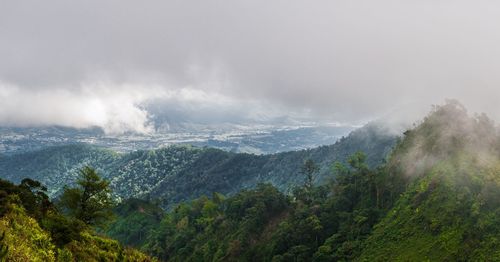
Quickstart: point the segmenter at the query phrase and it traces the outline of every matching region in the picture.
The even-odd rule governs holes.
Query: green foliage
[[[48,196],[58,195],[64,186],[75,183],[80,169],[86,166],[92,166],[97,167],[100,172],[104,170],[109,170],[118,159],[119,155],[109,150],[85,144],[74,144],[65,146],[55,147],[51,147],[37,151],[14,155],[8,157],[4,156],[0,157],[0,174],[2,174],[2,178],[19,184],[25,178],[30,178],[40,182],[48,187]]]
[[[4,214],[9,211],[9,202],[14,201],[13,196],[16,196],[15,199],[28,213],[30,215],[38,219],[54,208],[52,204],[45,193],[45,188],[41,186],[39,182],[28,179],[24,179],[19,186],[15,185],[10,182],[4,180],[0,180],[0,215]]]
[[[206,193],[212,197],[203,196],[174,206],[165,214],[157,205],[146,200],[132,199],[124,201],[113,210],[118,217],[105,232],[127,244],[134,245],[162,260],[177,261],[500,261],[500,138],[494,125],[484,116],[468,117],[465,109],[454,101],[442,107],[438,107],[421,123],[405,133],[405,137],[399,141],[386,163],[375,168],[369,163],[370,156],[358,151],[335,162],[323,160],[315,154],[323,149],[267,156],[236,154],[209,149],[194,149],[139,152],[130,160],[139,180],[141,166],[149,170],[163,165],[176,174],[158,182],[157,187],[144,197],[168,196],[173,203]],[[7,255],[23,261],[27,256],[35,260],[84,261],[148,261],[148,257],[136,251],[123,248],[117,241],[97,236],[86,227],[80,228],[76,221],[60,215],[47,199],[44,188],[37,182],[26,180],[19,186],[0,180],[0,232],[5,232],[4,245],[10,246]],[[282,176],[272,172],[288,172],[289,177],[295,184],[293,193],[285,194],[283,188],[260,183],[269,173],[273,184],[283,185]],[[82,195],[81,190],[69,194],[68,199]],[[226,197],[216,192],[218,188],[230,194]],[[326,171],[331,172],[328,179],[319,175]],[[94,176],[84,181],[101,182]],[[179,162],[169,166],[166,162],[173,159]]]
[[[406,133],[405,137],[398,144],[385,165],[373,168],[366,164],[366,155],[358,151],[345,160],[348,165],[338,162],[333,167],[332,181],[319,186],[313,186],[308,182],[315,169],[312,161],[305,165],[306,184],[297,188],[288,197],[269,185],[260,186],[253,190],[244,190],[221,201],[204,197],[179,205],[167,214],[157,229],[152,231],[143,249],[166,260],[179,261],[465,261],[496,261],[500,259],[500,173],[500,140],[495,128],[482,116],[468,118],[463,108],[456,104],[452,103],[436,109],[422,123]]]
[[[185,261],[237,260],[235,259],[250,261],[260,260],[262,245],[261,239],[269,237],[266,232],[275,227],[275,222],[270,221],[278,220],[283,217],[290,204],[286,197],[275,188],[269,185],[262,184],[253,190],[244,190],[232,197],[222,200],[218,194],[214,194],[213,198],[202,197],[187,204],[182,204],[178,206],[163,219],[159,228],[152,233],[150,240],[145,246],[145,250],[164,260]]]
[[[74,218],[70,218],[56,212],[49,212],[46,216],[42,218],[40,225],[51,234],[52,240],[58,247],[62,247],[74,240],[81,240],[80,233],[86,229],[85,224],[81,221]]]
[[[91,226],[102,225],[110,219],[112,215],[112,211],[113,203],[108,181],[102,179],[95,170],[89,167],[85,167],[80,170],[80,177],[77,183],[79,187],[71,188],[65,187],[63,193],[60,198],[59,205],[71,216],[82,221],[86,224]]]
[[[0,261],[135,261],[152,261],[149,257],[135,250],[124,248],[116,241],[98,236],[80,220],[66,217],[60,213],[48,199],[44,193],[46,189],[37,181],[26,179],[19,186],[0,179],[0,232],[3,232],[0,241]]]
[[[117,240],[126,245],[140,247],[146,243],[147,237],[151,232],[154,229],[160,226],[160,222],[164,215],[164,211],[156,205],[144,200],[132,198],[124,201],[114,208],[113,211],[117,218],[103,231],[109,236]]]
[[[50,235],[42,229],[34,218],[28,216],[23,208],[13,203],[9,203],[9,210],[0,220],[0,230],[5,233],[4,243],[10,248],[7,254],[7,261],[55,261],[55,247],[51,240]]]
[[[309,159],[307,159],[304,163],[303,167],[301,169],[301,173],[305,176],[304,187],[307,190],[311,190],[313,186],[314,178],[315,173],[319,171],[319,168],[313,160]]]
[[[227,195],[234,194],[245,188],[254,187],[260,183],[270,183],[282,191],[287,192],[304,183],[304,175],[300,172],[305,160],[310,159],[320,168],[315,174],[314,184],[324,183],[330,176],[330,165],[337,161],[344,163],[348,156],[359,150],[364,151],[367,155],[366,163],[371,167],[380,164],[395,143],[395,137],[382,128],[373,124],[353,132],[333,145],[304,150],[267,155],[239,154],[208,148],[199,148],[184,146],[173,146],[159,149],[119,154],[89,145],[80,144],[48,148],[39,151],[0,157],[0,174],[5,178],[17,183],[26,177],[40,181],[49,188],[48,195],[57,198],[62,192],[64,185],[76,185],[79,170],[86,166],[92,166],[109,182],[115,198],[126,199],[130,197],[160,199],[162,207],[169,209],[179,203],[217,192]]]
[[[73,260],[76,261],[154,261],[142,253],[132,249],[122,247],[118,241],[96,236],[86,232],[82,234],[82,240],[78,241],[74,241],[65,246],[65,249],[69,251]]]
[[[378,226],[374,233],[367,242],[362,258],[369,261],[394,260],[419,261],[423,259],[428,260],[494,260],[499,246],[495,244],[500,233],[498,214],[500,210],[498,199],[500,192],[500,184],[498,178],[487,178],[492,174],[498,174],[500,169],[498,165],[493,169],[477,166],[469,156],[458,156],[447,161],[437,164],[429,170],[427,175],[414,182],[411,188],[403,195],[389,215]]]
[[[387,175],[383,169],[370,170],[364,162],[365,156],[361,153],[355,153],[349,160],[350,166],[337,165],[341,172],[335,175],[337,179],[326,185],[317,187],[307,184],[296,189],[294,195],[286,196],[270,184],[260,184],[255,189],[242,191],[223,200],[216,193],[212,198],[202,197],[191,202],[179,205],[166,215],[157,229],[152,231],[147,242],[142,246],[144,250],[164,260],[181,261],[307,261],[314,257],[318,261],[351,260],[361,253],[362,241],[370,234],[373,227],[394,202],[393,196],[399,196],[400,188],[395,192],[384,186],[396,183],[396,177]],[[317,170],[313,161],[307,161],[304,166],[305,174],[312,174]]]
[[[418,126],[406,133],[405,139],[398,144],[389,162],[390,171],[403,173],[411,180],[407,189],[390,212],[376,227],[373,233],[364,244],[364,249],[359,260],[366,261],[496,261],[500,259],[499,252],[500,218],[500,180],[499,137],[494,125],[484,115],[469,117],[463,107],[455,102],[450,102],[444,106],[438,107]]]
[[[5,236],[5,232],[3,232],[0,238],[0,261],[5,261],[5,260],[7,256],[9,246],[4,243]]]

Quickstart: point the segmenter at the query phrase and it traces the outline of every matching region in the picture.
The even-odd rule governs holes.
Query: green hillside
[[[331,180],[319,186],[308,184],[304,173],[301,183],[287,195],[269,184],[260,184],[255,188],[240,191],[226,198],[220,194],[211,194],[176,206],[159,220],[153,216],[144,214],[144,210],[156,210],[151,203],[141,203],[119,215],[116,223],[121,226],[120,234],[129,236],[138,231],[133,238],[121,239],[164,261],[500,261],[500,146],[498,132],[493,123],[484,115],[470,116],[459,103],[451,102],[443,106],[437,107],[399,141],[385,164],[375,167],[368,166],[364,153],[355,153],[343,164],[337,163],[330,174]],[[134,222],[138,216],[151,222],[149,228]],[[111,230],[110,235],[120,236]]]
[[[114,212],[117,218],[105,228],[102,232],[126,245],[140,247],[146,243],[151,232],[159,227],[161,221],[165,214],[163,210],[155,204],[142,199],[131,198],[120,203],[114,208]]]
[[[103,237],[88,228],[82,230],[75,221],[56,213],[47,212],[48,199],[37,193],[45,188],[31,184],[16,186],[2,180],[0,230],[6,233],[0,240],[0,257],[6,251],[11,260],[55,261],[122,260],[140,261],[150,259],[137,251],[122,246],[132,246],[163,261],[500,261],[500,136],[493,122],[483,115],[469,116],[464,108],[455,101],[436,108],[411,130],[406,131],[385,160],[383,160],[395,139],[365,127],[329,147],[265,156],[232,153],[208,148],[176,147],[119,155],[109,151],[84,145],[46,150],[44,155],[31,154],[32,162],[22,155],[1,159],[6,167],[23,174],[34,172],[37,177],[69,167],[75,168],[91,162],[97,164],[118,191],[117,197],[140,196],[125,199],[114,208],[115,219],[97,231],[113,239]],[[63,184],[73,179],[72,173],[64,173],[59,176]],[[51,159],[63,164],[56,166],[50,165]],[[370,154],[353,151],[365,148]],[[36,166],[46,167],[38,173]],[[304,159],[314,160],[305,164]]]
[[[371,167],[381,163],[397,139],[382,127],[372,124],[353,132],[333,145],[313,149],[266,155],[238,154],[210,148],[199,148],[187,146],[175,146],[149,151],[139,151],[126,154],[118,154],[109,150],[82,144],[49,148],[39,151],[9,156],[0,157],[0,177],[16,182],[28,177],[39,181],[48,187],[50,196],[55,196],[65,184],[74,183],[78,169],[87,165],[96,168],[103,176],[111,181],[111,186],[115,195],[123,199],[133,197],[148,199],[160,199],[164,207],[171,206],[182,201],[193,199],[204,194],[210,194],[215,191],[225,194],[233,194],[244,188],[251,188],[262,182],[270,183],[287,193],[295,186],[302,183],[300,169],[305,159],[313,159],[321,168],[315,182],[320,184],[329,176],[331,164],[337,161],[345,162],[348,156],[359,150],[367,153],[367,162]]]
[[[164,261],[309,261],[313,258],[317,261],[350,260],[359,256],[363,246],[363,242],[369,235],[373,227],[387,212],[404,188],[404,183],[400,177],[387,174],[381,169],[370,169],[365,163],[365,157],[361,152],[349,157],[349,166],[337,165],[337,179],[322,186],[297,186],[289,196],[284,194],[270,184],[259,184],[255,189],[243,190],[227,198],[217,193],[178,205],[162,217],[160,221],[156,220],[155,213],[150,203],[122,203],[119,208],[121,213],[107,232],[111,236],[136,247]],[[137,222],[142,219],[147,220],[147,225]]]
[[[43,188],[36,181],[24,180],[20,185],[16,185],[0,179],[0,230],[1,234],[0,243],[0,261],[106,261],[155,261],[139,251],[125,247],[117,241],[96,234],[91,228],[79,221],[63,215],[58,210],[48,199]]]
[[[367,261],[460,261],[500,261],[500,176],[499,139],[497,131],[492,122],[484,116],[468,117],[465,110],[458,104],[449,104],[428,117],[419,127],[407,133],[405,141],[398,146],[390,164],[393,169],[402,171],[414,180],[395,206],[375,229],[373,234],[367,241],[361,259]]]

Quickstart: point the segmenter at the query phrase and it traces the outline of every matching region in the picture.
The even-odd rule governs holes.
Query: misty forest
[[[206,148],[175,147],[123,155],[84,145],[65,146],[0,158],[1,172],[9,175],[1,183],[1,214],[0,227],[3,259],[15,261],[323,261],[491,261],[500,259],[500,151],[500,137],[494,123],[485,114],[470,116],[461,104],[453,101],[434,108],[430,114],[399,136],[392,137],[371,126],[363,127],[329,147],[263,156],[230,153]],[[76,179],[70,186],[65,184],[71,175]],[[147,186],[153,190],[146,191],[131,185]],[[27,171],[44,183],[31,179]],[[366,150],[350,152],[353,147]]]
[[[0,262],[208,261],[276,262],[379,261],[500,261],[500,2],[485,0],[470,1],[460,0],[420,1],[365,0],[291,1],[273,0],[147,1],[89,0],[64,1],[0,0]]]

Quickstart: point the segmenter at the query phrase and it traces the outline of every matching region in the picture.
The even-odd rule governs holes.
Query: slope
[[[139,151],[127,154],[117,154],[105,149],[82,144],[50,148],[29,153],[0,157],[0,177],[17,182],[27,177],[38,180],[51,189],[50,195],[54,197],[63,185],[73,183],[78,169],[85,165],[93,166],[106,178],[110,180],[112,188],[118,198],[140,197],[145,198],[160,198],[164,206],[169,206],[178,202],[195,198],[203,194],[211,194],[214,190],[226,194],[234,193],[244,188],[253,187],[260,182],[270,182],[284,192],[295,186],[303,183],[303,178],[299,170],[306,159],[313,159],[321,168],[315,182],[322,182],[330,172],[331,164],[337,161],[345,161],[348,156],[359,150],[367,153],[367,162],[372,166],[382,162],[397,139],[385,129],[373,123],[353,132],[333,145],[320,147],[313,149],[266,155],[238,154],[215,149],[184,146],[174,146],[155,150]]]
[[[48,200],[44,189],[35,181],[24,181],[18,186],[4,180],[0,180],[0,231],[2,235],[0,242],[1,249],[0,256],[0,261],[155,261],[139,251],[129,248],[123,247],[118,241],[97,235],[93,230],[82,222],[62,215],[54,205]]]
[[[469,117],[465,109],[457,103],[452,102],[437,109],[416,128],[406,133],[405,139],[396,148],[388,164],[392,172],[398,172],[410,179],[410,184],[395,206],[375,228],[374,233],[367,239],[360,261],[500,261],[500,167],[499,136],[492,122],[484,115]]]

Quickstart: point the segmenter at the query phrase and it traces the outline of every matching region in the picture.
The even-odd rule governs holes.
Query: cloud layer
[[[161,112],[175,118],[199,115],[215,121],[286,117],[290,115],[322,120],[360,123],[403,108],[429,108],[430,104],[443,102],[445,98],[457,98],[474,111],[484,111],[499,120],[498,101],[500,97],[500,3],[493,1],[389,1],[245,1],[117,1],[12,1],[3,1],[0,14],[0,125],[42,125],[57,124],[79,127],[97,124],[110,132],[132,131],[151,132],[150,118]]]

